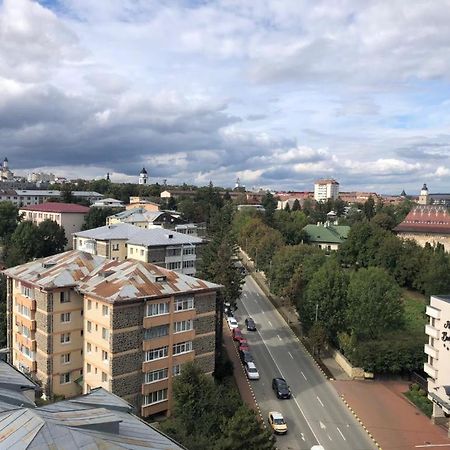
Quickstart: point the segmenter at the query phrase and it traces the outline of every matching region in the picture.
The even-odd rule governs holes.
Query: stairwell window
[[[71,313],[69,312],[65,313],[62,313],[60,316],[61,323],[69,323],[71,320]]]
[[[70,292],[68,291],[61,291],[60,294],[60,303],[66,303],[70,302]]]
[[[60,336],[60,341],[63,345],[64,344],[70,343],[70,333],[62,333]]]
[[[65,384],[70,383],[71,379],[71,373],[69,372],[60,375],[60,384]]]
[[[69,364],[70,362],[70,353],[66,353],[68,354],[62,354],[61,357],[61,364]]]

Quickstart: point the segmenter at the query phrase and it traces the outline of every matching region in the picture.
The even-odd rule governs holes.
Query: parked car
[[[245,324],[248,331],[256,331],[256,327],[255,323],[253,319],[249,317],[245,319]]]
[[[250,380],[258,380],[260,377],[259,373],[254,362],[248,362],[244,365],[247,376]]]
[[[278,377],[279,378],[274,378],[272,381],[272,388],[275,392],[278,398],[281,399],[287,399],[291,398],[291,392],[289,387],[284,378]]]
[[[249,345],[247,341],[248,340],[245,340],[239,343],[239,350],[248,351],[249,351]]]
[[[233,340],[238,341],[239,341],[244,338],[240,329],[239,328],[235,328],[233,329],[232,330],[232,334]]]
[[[227,319],[228,325],[231,331],[232,330],[238,328],[238,324],[235,318],[233,317],[228,317]]]
[[[252,354],[249,351],[245,350],[239,350],[239,354],[240,358],[243,363],[252,362],[254,361],[253,358]]]
[[[269,413],[269,415],[268,419],[269,425],[274,432],[278,434],[286,434],[288,430],[287,424],[286,423],[282,414],[278,412],[273,411]]]

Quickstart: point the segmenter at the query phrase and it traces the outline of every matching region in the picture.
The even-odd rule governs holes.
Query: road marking
[[[330,441],[332,440],[331,436],[327,434],[328,437]]]
[[[294,358],[290,352],[288,351],[289,356],[293,359],[294,359]]]
[[[301,370],[301,373],[305,380],[307,380],[307,379],[303,372]]]
[[[301,437],[304,442],[305,440],[305,438],[303,433],[301,433]]]
[[[317,399],[321,405],[323,408],[324,406],[324,405],[318,396],[317,397],[316,395]]]
[[[265,311],[263,309],[262,313],[265,314]]]
[[[320,423],[320,428],[322,429],[326,429],[326,425],[322,422],[320,420],[319,425]]]
[[[346,439],[343,434],[339,428],[338,426],[337,429],[344,441],[345,439],[346,441]]]
[[[282,340],[280,336],[279,335],[278,333],[277,336],[280,341]]]
[[[269,325],[273,328],[273,326],[270,320],[268,320]]]

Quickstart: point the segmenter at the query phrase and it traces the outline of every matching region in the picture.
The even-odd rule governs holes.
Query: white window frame
[[[60,338],[60,343],[63,344],[67,344],[71,342],[71,337],[70,333],[61,333]],[[68,338],[68,340],[65,339],[66,335]]]
[[[164,369],[160,369],[150,372],[146,372],[144,375],[144,384],[151,384],[160,381],[168,379],[168,368],[162,368]]]
[[[60,291],[60,303],[69,303],[71,301],[70,298],[70,291]]]
[[[103,350],[102,351],[102,360],[104,363],[108,363],[109,359],[108,358],[109,356],[107,351]]]
[[[109,338],[109,330],[103,327],[102,328],[102,337],[104,340],[108,340]]]
[[[71,372],[67,372],[67,373],[60,374],[60,385],[67,384],[69,384],[71,381]],[[65,379],[65,377],[68,377],[68,380]],[[61,381],[63,380],[63,376],[65,381]]]
[[[66,364],[70,364],[70,353],[63,353],[65,354],[61,354],[61,364],[65,365]]]
[[[174,323],[174,333],[179,333],[189,331],[193,329],[193,320],[191,319],[187,320],[185,320],[177,322]]]
[[[165,388],[160,390],[152,392],[144,396],[143,402],[143,406],[147,406],[159,403],[167,400],[168,396],[168,390],[169,389]]]
[[[106,305],[102,305],[102,316],[109,316],[109,307]]]
[[[193,346],[192,341],[184,341],[186,342],[176,343],[178,344],[173,344],[173,354],[174,356],[191,352],[193,350]]]
[[[146,351],[145,356],[145,362],[154,361],[160,359],[167,358],[168,356],[168,346],[165,346],[157,348]]]
[[[60,319],[61,323],[70,323],[71,321],[71,313],[69,312],[65,312],[60,314]],[[67,319],[69,320],[66,320]]]
[[[172,368],[172,374],[173,376],[177,376],[181,374],[181,364],[174,364]]]
[[[170,310],[170,304],[169,302],[165,302],[155,303],[148,302],[146,305],[146,317],[151,317],[164,315],[169,314]]]
[[[174,312],[178,312],[182,311],[191,310],[195,308],[195,304],[193,295],[189,297],[182,297],[178,299],[175,299],[174,306]]]

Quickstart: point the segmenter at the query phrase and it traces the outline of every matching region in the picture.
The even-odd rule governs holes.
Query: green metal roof
[[[308,237],[309,242],[314,243],[328,243],[341,244],[347,237],[350,230],[350,226],[324,225],[313,225],[311,224],[304,227],[303,229],[306,233]]]

